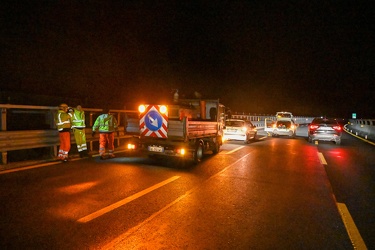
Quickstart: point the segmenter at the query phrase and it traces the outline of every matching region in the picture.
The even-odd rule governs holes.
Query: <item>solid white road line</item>
[[[242,146],[238,147],[232,150],[225,153],[226,154],[230,154],[243,148],[245,146]]]
[[[78,220],[78,222],[85,223],[90,221],[117,208],[126,204],[148,193],[152,192],[152,191],[161,187],[180,178],[180,176],[174,176],[166,180],[148,188],[135,194],[115,203],[112,204],[106,207],[86,216]]]
[[[0,174],[5,174],[15,172],[31,169],[38,168],[51,165],[61,164],[63,162],[59,161],[53,161],[55,162],[51,162],[35,165],[29,166],[16,168],[14,169],[5,170],[0,172]]]

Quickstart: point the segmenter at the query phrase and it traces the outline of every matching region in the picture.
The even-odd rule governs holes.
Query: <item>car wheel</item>
[[[246,139],[244,140],[244,144],[248,144],[249,142],[249,135],[246,135]]]
[[[256,141],[257,133],[255,133],[253,139],[251,140]]]

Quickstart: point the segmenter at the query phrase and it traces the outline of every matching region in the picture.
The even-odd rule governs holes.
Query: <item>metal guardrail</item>
[[[349,119],[348,128],[348,129],[350,132],[362,137],[365,139],[368,139],[375,140],[375,119]]]
[[[50,151],[51,158],[55,158],[58,152],[58,148],[60,144],[58,132],[55,125],[54,118],[58,107],[21,105],[0,104],[1,113],[0,120],[0,141],[1,163],[4,165],[8,164],[8,153],[40,148],[48,148]],[[137,120],[138,112],[134,110],[111,110],[118,120],[120,136],[116,135],[115,140],[117,146],[119,146],[122,139],[130,138],[138,134],[138,118]],[[86,119],[86,136],[89,150],[93,151],[93,143],[99,139],[98,136],[94,137],[91,136],[91,128],[97,116],[101,115],[102,109],[84,108]],[[72,148],[75,143],[73,133],[71,136]]]
[[[275,115],[245,115],[235,114],[231,116],[231,117],[235,119],[241,119],[250,121],[258,128],[264,128],[265,126],[265,121],[276,121],[276,119]],[[315,117],[298,116],[294,116],[293,119],[294,119],[296,123],[301,125],[304,124],[308,124],[312,122],[312,121]]]

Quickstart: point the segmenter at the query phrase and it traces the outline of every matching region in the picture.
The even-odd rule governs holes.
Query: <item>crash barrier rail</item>
[[[365,139],[375,140],[375,119],[349,119],[348,125],[347,128],[350,132],[364,138]]]
[[[9,104],[0,104],[1,113],[0,120],[0,147],[2,168],[9,163],[9,157],[12,162],[22,160],[20,161],[36,160],[33,158],[37,157],[55,159],[58,153],[58,147],[60,143],[57,129],[55,125],[54,118],[57,111],[57,107],[43,106],[15,105]],[[111,110],[118,121],[119,125],[119,136],[115,135],[115,141],[117,148],[125,140],[133,137],[138,134],[138,112],[134,110]],[[103,109],[88,108],[84,108],[86,121],[86,138],[88,146],[88,150],[92,151],[94,147],[93,144],[99,140],[99,136],[94,137],[90,136],[92,132],[91,128],[96,119],[101,113]],[[72,144],[71,151],[74,151],[75,148],[73,132],[71,138]],[[40,149],[38,152],[36,149]]]
[[[263,128],[265,127],[265,123],[266,121],[273,122],[271,121],[276,121],[276,119],[275,115],[256,115],[236,114],[232,114],[231,117],[233,119],[239,119],[251,121],[257,128]],[[314,117],[297,116],[293,116],[293,120],[294,119],[296,124],[302,125],[303,124],[307,124],[311,123],[314,118]]]

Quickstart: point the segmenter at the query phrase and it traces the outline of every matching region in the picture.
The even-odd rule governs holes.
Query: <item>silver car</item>
[[[314,118],[312,122],[309,124],[308,129],[308,140],[309,142],[318,141],[332,141],[339,145],[341,144],[341,141],[342,129],[340,125],[335,119],[325,118]]]
[[[256,138],[257,132],[257,128],[249,121],[242,120],[238,119],[227,119],[225,123],[223,139],[223,141],[232,140],[239,140],[244,142],[245,143],[249,143],[250,140],[255,140]]]

